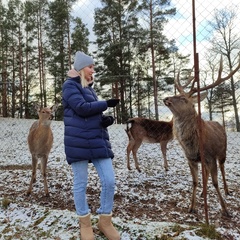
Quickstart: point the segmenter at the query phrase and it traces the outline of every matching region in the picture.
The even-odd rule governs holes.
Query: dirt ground
[[[168,178],[171,178],[171,174],[166,174],[160,178],[150,179],[140,183],[136,182],[128,182],[128,188],[125,188],[126,183],[122,184],[118,182],[115,197],[114,215],[122,218],[126,220],[138,219],[138,221],[146,221],[173,222],[181,224],[197,225],[206,222],[204,199],[200,197],[200,192],[201,186],[199,187],[197,200],[198,202],[198,213],[194,214],[190,214],[187,207],[190,201],[191,192],[191,188],[177,190],[172,188]],[[75,211],[74,206],[71,187],[71,182],[61,181],[60,172],[49,169],[48,179],[50,192],[50,197],[45,197],[42,185],[41,175],[34,186],[32,194],[26,197],[26,190],[28,186],[28,181],[22,182],[22,176],[27,176],[30,181],[29,174],[31,169],[31,165],[19,166],[10,165],[12,166],[0,166],[0,177],[4,171],[5,178],[1,177],[0,192],[0,196],[4,196],[12,201],[16,203],[24,203],[35,204],[53,209],[57,209]],[[235,199],[240,197],[240,191],[238,187],[230,184],[229,187],[232,195],[227,197],[227,205],[232,218],[223,217],[219,208],[219,204],[214,190],[210,186],[208,197],[209,206],[208,211],[209,222],[217,227],[222,227],[229,230],[234,229],[240,231],[240,226],[239,201],[236,205]],[[87,192],[89,204],[93,212],[96,211],[99,200],[100,188],[96,188],[94,181],[90,181]],[[228,233],[232,231],[227,231],[224,235],[224,239],[234,240],[233,236]],[[163,197],[159,198],[159,191]],[[127,191],[131,188],[131,192]],[[115,177],[120,179],[120,176]]]

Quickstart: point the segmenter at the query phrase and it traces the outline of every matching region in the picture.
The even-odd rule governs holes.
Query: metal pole
[[[206,176],[206,174],[204,162],[205,160],[203,152],[203,148],[202,131],[202,125],[201,112],[200,93],[199,88],[200,90],[199,71],[199,56],[196,49],[196,24],[195,5],[195,0],[192,0],[192,5],[193,29],[193,40],[194,60],[194,68],[195,74],[194,72],[195,78],[196,83],[197,81],[197,86],[198,92],[197,90],[198,96],[198,117],[199,137],[199,145],[201,162],[202,170],[203,193],[204,200],[205,216],[206,223],[209,224],[208,214],[207,195]]]

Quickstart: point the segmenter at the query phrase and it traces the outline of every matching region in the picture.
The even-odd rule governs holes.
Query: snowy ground
[[[129,172],[126,167],[126,155],[127,137],[123,125],[112,125],[109,129],[112,144],[115,155],[114,162],[117,186],[115,196],[115,202],[113,222],[121,234],[121,240],[139,239],[189,239],[194,240],[207,239],[197,231],[205,221],[203,198],[201,198],[202,184],[200,180],[197,196],[198,214],[187,213],[190,202],[192,182],[188,165],[180,147],[175,140],[169,144],[167,154],[170,168],[169,172],[164,172],[162,157],[158,144],[143,144],[138,153],[142,172],[138,173],[134,168],[133,160],[131,164],[133,169]],[[43,182],[39,169],[37,182],[34,186],[32,195],[28,198],[26,194],[31,174],[31,160],[26,141],[29,128],[33,120],[0,119],[0,239],[53,239],[62,240],[79,239],[78,219],[75,214],[72,193],[72,176],[71,169],[65,159],[63,143],[63,123],[53,121],[52,126],[54,133],[54,145],[49,158],[48,167],[48,182],[50,194],[50,198],[44,197]],[[222,217],[220,205],[210,180],[208,186],[208,211],[210,224],[214,226],[223,239],[235,240],[240,239],[240,192],[239,188],[240,174],[239,154],[240,150],[240,133],[228,133],[228,149],[226,166],[226,176],[231,196],[224,196],[220,172],[219,173],[219,186],[232,216],[230,219]],[[94,168],[90,164],[88,194],[93,216],[92,220],[96,239],[105,239],[96,227],[97,219],[95,212],[99,205],[100,184]],[[201,171],[198,176],[201,178]]]

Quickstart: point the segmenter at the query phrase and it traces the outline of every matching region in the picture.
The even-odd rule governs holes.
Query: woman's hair
[[[86,79],[85,76],[83,69],[82,68],[79,72],[80,77],[81,81],[82,88],[83,87],[88,87],[89,83]]]

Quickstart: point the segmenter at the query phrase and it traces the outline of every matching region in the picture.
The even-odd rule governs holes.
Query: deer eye
[[[180,101],[183,101],[181,102],[187,103],[188,101],[188,99],[184,96],[183,95],[180,99]]]
[[[180,99],[181,101],[185,101],[186,100],[185,96],[181,96]]]

